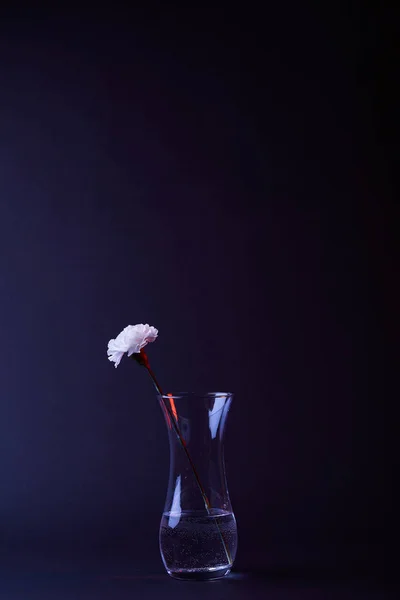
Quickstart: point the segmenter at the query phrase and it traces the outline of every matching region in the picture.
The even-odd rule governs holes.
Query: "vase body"
[[[236,554],[237,544],[237,528],[229,497],[225,469],[223,446],[226,421],[232,400],[232,393],[211,393],[200,395],[193,393],[182,393],[158,396],[167,424],[170,449],[170,468],[166,502],[160,525],[160,550],[163,562],[169,575],[176,578],[201,580],[222,578],[230,572]]]

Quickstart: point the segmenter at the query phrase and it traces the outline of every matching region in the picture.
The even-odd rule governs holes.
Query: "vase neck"
[[[160,396],[160,403],[164,414],[169,436],[170,454],[170,476],[165,510],[207,510],[218,510],[227,511],[231,510],[225,471],[223,445],[227,417],[232,401],[232,394],[220,393],[201,396],[194,394]]]

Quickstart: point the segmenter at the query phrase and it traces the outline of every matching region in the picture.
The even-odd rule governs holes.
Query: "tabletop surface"
[[[345,600],[349,599],[372,600],[396,597],[393,590],[386,589],[381,579],[367,574],[362,576],[349,573],[336,573],[332,570],[258,568],[253,570],[239,568],[222,580],[207,582],[186,582],[174,580],[167,575],[159,561],[136,557],[133,562],[129,556],[114,556],[100,557],[93,555],[60,556],[56,553],[52,555],[30,554],[2,555],[0,565],[0,600],[28,600],[32,599],[49,600],[86,600],[165,599],[184,600],[209,598],[218,600],[246,598],[253,600],[265,599],[274,600]]]

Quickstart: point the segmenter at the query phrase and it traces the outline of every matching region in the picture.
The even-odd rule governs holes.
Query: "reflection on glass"
[[[213,408],[209,412],[209,426],[211,434],[212,440],[216,437],[218,429],[219,424],[223,413],[223,409],[225,405],[226,399],[226,395],[216,395],[214,402]]]
[[[173,500],[170,512],[168,523],[169,527],[174,528],[178,525],[181,517],[181,474],[177,478],[174,493]]]

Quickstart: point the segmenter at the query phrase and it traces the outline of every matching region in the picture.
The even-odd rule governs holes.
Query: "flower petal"
[[[116,367],[118,366],[124,354],[124,352],[118,351],[114,351],[113,353],[109,353],[108,359],[112,362],[114,362]]]
[[[115,362],[116,367],[119,363],[124,353],[126,353],[130,356],[135,353],[139,353],[141,349],[151,342],[155,341],[158,335],[158,330],[154,327],[147,324],[138,324],[133,326],[129,325],[123,329],[115,339],[111,339],[108,343],[108,348],[107,352],[109,360]]]

